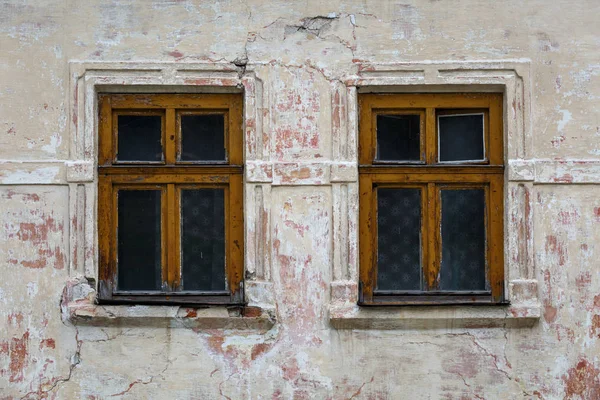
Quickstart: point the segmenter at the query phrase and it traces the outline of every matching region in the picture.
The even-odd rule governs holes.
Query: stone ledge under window
[[[275,317],[269,311],[258,307],[227,307],[223,306],[207,307],[170,306],[148,305],[100,305],[95,303],[96,291],[84,278],[73,278],[68,281],[63,292],[61,304],[62,319],[76,325],[103,326],[134,326],[184,328],[196,330],[230,329],[266,331],[273,327],[275,323]]]
[[[530,303],[506,306],[409,306],[387,307],[360,307],[356,305],[334,306],[330,307],[330,322],[333,327],[339,329],[440,329],[461,328],[530,327],[537,323],[541,315],[541,306],[536,303]]]
[[[511,305],[478,305],[474,306],[456,305],[402,306],[360,307],[356,305],[358,290],[357,282],[349,280],[331,282],[330,322],[333,327],[339,329],[428,329],[509,327],[513,328],[530,327],[536,324],[541,316],[541,307],[538,297],[538,282],[534,279],[514,279],[509,282],[507,297],[510,301]]]

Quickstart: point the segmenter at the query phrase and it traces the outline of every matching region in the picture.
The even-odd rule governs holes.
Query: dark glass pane
[[[442,256],[440,275],[440,290],[486,290],[485,257],[486,242],[485,233],[485,193],[483,189],[464,189],[459,190],[441,190],[441,203],[442,220],[441,224]]]
[[[218,115],[181,115],[181,137],[182,135],[180,161],[226,161],[224,127],[224,115],[220,114]]]
[[[473,114],[469,115],[450,115],[438,117],[439,131],[439,161],[453,161],[480,160],[484,160],[484,120],[483,114]]]
[[[160,290],[161,286],[161,192],[157,190],[119,190],[118,195],[118,290]]]
[[[118,138],[117,161],[162,161],[163,157],[161,138],[162,137],[161,130],[162,121],[160,116],[118,115]]]
[[[377,152],[376,159],[380,161],[416,161],[420,160],[420,115],[377,115]]]
[[[181,191],[181,226],[182,260],[182,281],[184,290],[212,291],[225,289],[225,246],[224,189],[187,189]]]
[[[405,189],[381,188],[377,190],[378,212],[378,235],[377,290],[421,290],[422,275],[421,268],[421,189]]]

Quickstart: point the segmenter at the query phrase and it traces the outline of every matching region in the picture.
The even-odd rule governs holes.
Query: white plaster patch
[[[577,71],[572,71],[570,74],[573,84],[573,89],[565,92],[564,97],[569,97],[573,96],[579,98],[583,98],[589,100],[594,100],[599,98],[600,96],[595,95],[593,90],[589,88],[594,87],[593,82],[593,78],[600,76],[600,64],[590,64],[587,68]],[[573,66],[574,67],[578,66],[576,62]]]
[[[54,54],[57,59],[62,59],[63,57],[62,49],[60,45],[55,45],[53,49]]]
[[[572,120],[572,115],[570,111],[566,110],[559,109],[558,112],[562,114],[562,118],[561,119],[557,124],[557,128],[559,132],[562,132],[567,124],[568,123]]]
[[[226,336],[221,347],[226,348],[230,346],[251,346],[265,342],[265,335],[253,334],[248,335],[234,335]],[[277,336],[277,328],[273,331],[266,335],[268,337],[272,339]]]
[[[23,44],[32,44],[32,42],[38,42],[42,39],[48,37],[58,29],[58,25],[51,19],[47,19],[44,23],[31,21],[24,22],[18,25],[10,26],[1,26],[1,31],[7,34],[7,36],[13,39],[18,39]]]
[[[405,40],[420,39],[422,35],[419,24],[420,24],[421,17],[417,9],[411,5],[402,4],[394,5],[392,25],[393,31],[392,38],[395,40]]]
[[[38,292],[38,286],[36,282],[28,282],[27,285],[27,293],[29,296],[30,297],[34,297]]]
[[[57,150],[60,145],[62,141],[61,136],[57,133],[50,137],[50,143],[46,145],[42,146],[42,150],[50,154],[55,155],[57,154]]]
[[[3,184],[25,184],[33,182],[52,182],[56,180],[60,172],[60,167],[43,167],[30,171],[19,169],[12,171],[6,172],[4,176],[0,178]]]

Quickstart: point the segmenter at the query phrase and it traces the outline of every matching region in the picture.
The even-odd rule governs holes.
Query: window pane
[[[441,229],[442,241],[442,257],[440,275],[440,290],[486,290],[485,255],[486,246],[485,229],[485,189],[461,189],[459,190],[441,190],[442,225]]]
[[[119,190],[118,195],[118,290],[160,290],[161,286],[161,190]]]
[[[468,115],[442,115],[438,116],[439,137],[439,161],[451,161],[484,160],[484,118],[483,114],[470,114]]]
[[[379,188],[377,192],[378,212],[378,222],[377,286],[376,290],[421,290],[422,275],[421,270],[421,189],[414,189]]]
[[[162,161],[163,155],[161,140],[162,135],[161,130],[162,121],[161,116],[118,115],[118,138],[117,161]]]
[[[181,115],[181,153],[179,159],[182,161],[226,161],[224,126],[224,115],[221,114],[217,115]]]
[[[182,275],[183,289],[204,291],[219,290],[225,290],[225,244],[224,189],[183,189],[181,193],[181,225],[182,259]]]
[[[416,161],[420,160],[420,115],[377,115],[377,151],[376,160],[383,161]]]

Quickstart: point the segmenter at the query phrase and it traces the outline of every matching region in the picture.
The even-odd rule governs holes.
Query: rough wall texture
[[[109,398],[248,399],[356,399],[441,398],[450,399],[561,398],[600,399],[600,230],[600,62],[599,1],[372,1],[231,1],[207,2],[179,0],[126,1],[17,0],[0,2],[0,394],[0,398],[99,399]],[[537,279],[542,315],[532,326],[440,326],[409,329],[334,329],[329,322],[330,284],[333,279],[354,279],[331,267],[339,257],[333,226],[339,192],[348,191],[346,209],[354,210],[355,186],[335,187],[323,167],[341,152],[333,131],[351,122],[336,120],[336,85],[346,85],[345,77],[356,75],[365,63],[481,60],[530,59],[531,143],[528,159],[548,161],[535,170],[539,179],[529,186],[533,219],[533,279]],[[74,220],[71,192],[78,191],[61,176],[60,162],[76,159],[69,126],[78,123],[68,104],[77,103],[70,90],[69,60],[117,62],[219,63],[242,75],[251,65],[264,87],[264,136],[246,145],[247,154],[260,145],[261,161],[274,162],[264,176],[279,184],[265,189],[247,184],[246,191],[270,206],[268,215],[247,203],[247,244],[271,263],[269,271],[254,270],[273,285],[265,303],[273,300],[276,323],[270,330],[178,324],[180,317],[167,324],[109,322],[110,318],[91,324],[74,324],[62,309],[66,284],[73,285],[75,257],[94,257],[70,246],[80,221]],[[350,249],[340,250],[351,263],[355,263],[356,226],[349,220]],[[253,226],[263,226],[270,234],[268,242],[252,237]],[[341,156],[354,163],[355,150]]]

